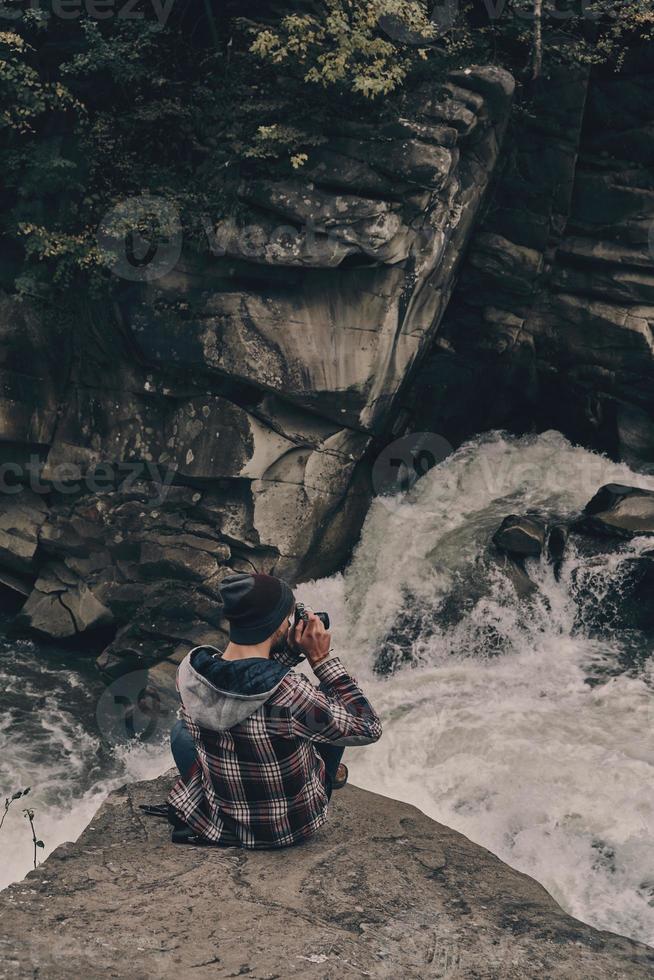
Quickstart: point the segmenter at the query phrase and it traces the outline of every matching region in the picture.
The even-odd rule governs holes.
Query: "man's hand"
[[[304,653],[312,668],[316,666],[328,657],[331,643],[331,633],[325,629],[323,622],[314,613],[309,613],[308,621],[300,620],[296,626],[289,629],[288,638],[289,645],[298,652]]]

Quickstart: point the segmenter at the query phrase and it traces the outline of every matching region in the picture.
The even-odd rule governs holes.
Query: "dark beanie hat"
[[[223,605],[223,611],[230,625],[230,638],[233,642],[246,645],[260,643],[275,632],[289,613],[294,603],[294,596],[288,584],[280,578],[261,573],[252,574],[238,573],[227,577],[220,582],[219,590]]]

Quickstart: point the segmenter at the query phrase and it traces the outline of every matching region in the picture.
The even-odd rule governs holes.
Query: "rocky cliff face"
[[[432,354],[408,399],[420,426],[430,427],[456,441],[482,429],[506,425],[523,431],[532,426],[557,428],[575,440],[649,470],[654,466],[653,388],[654,254],[652,249],[654,220],[654,109],[649,94],[654,73],[654,53],[651,46],[631,53],[621,74],[561,69],[539,85],[529,114],[516,121],[494,202],[472,243]]]
[[[117,978],[237,977],[394,978],[456,977],[519,980],[547,977],[646,980],[654,967],[654,950],[608,932],[599,932],[566,915],[542,887],[459,834],[428,819],[417,809],[349,786],[336,796],[328,824],[311,843],[278,853],[172,846],[165,822],[141,816],[137,804],[159,800],[169,783],[168,777],[128,787],[111,795],[77,843],[60,845],[43,865],[3,893],[0,904],[0,978],[40,977],[50,980]]]
[[[118,633],[101,660],[106,669],[127,661],[148,665],[215,633],[221,622],[216,586],[231,569],[273,570],[292,579],[330,572],[341,564],[361,523],[370,494],[366,456],[371,439],[387,431],[398,392],[432,342],[455,281],[455,274],[497,162],[513,96],[513,79],[500,69],[482,68],[453,73],[445,85],[413,92],[405,117],[381,129],[346,126],[314,154],[298,180],[253,182],[239,188],[250,222],[207,227],[214,256],[200,260],[185,249],[169,273],[148,283],[129,283],[112,310],[89,303],[79,315],[45,315],[5,297],[2,307],[2,435],[10,473],[32,488],[0,496],[0,554],[6,582],[29,594],[20,621],[45,636],[67,638]]]
[[[369,459],[390,433],[406,429],[435,431],[454,443],[490,427],[556,427],[572,438],[646,468],[654,466],[653,381],[654,265],[650,241],[654,207],[651,85],[654,63],[651,47],[631,54],[622,74],[560,69],[541,82],[504,137],[514,88],[510,76],[495,68],[454,73],[444,87],[414,92],[403,118],[380,129],[344,127],[315,152],[297,180],[252,182],[239,189],[248,220],[206,228],[215,255],[201,260],[187,249],[163,278],[129,285],[112,310],[89,304],[79,316],[47,316],[7,298],[2,303],[2,454],[10,473],[33,487],[0,498],[0,580],[28,596],[21,622],[49,637],[114,639],[100,661],[107,670],[177,658],[189,643],[216,637],[221,621],[216,586],[231,569],[273,570],[295,580],[328,573],[343,563],[371,498]],[[484,201],[491,201],[480,227],[474,228]]]

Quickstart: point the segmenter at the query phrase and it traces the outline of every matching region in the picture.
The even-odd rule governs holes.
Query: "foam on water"
[[[33,866],[33,848],[30,829],[22,809],[32,807],[37,836],[44,841],[45,848],[38,851],[38,859],[43,860],[53,848],[66,840],[75,840],[89,822],[108,793],[125,782],[155,777],[172,764],[166,741],[144,745],[138,742],[113,748],[104,742],[96,725],[95,706],[103,686],[91,670],[82,663],[79,670],[69,669],[67,652],[43,648],[30,641],[1,639],[0,644],[0,688],[3,692],[0,722],[0,804],[15,791],[30,787],[30,794],[12,803],[0,832],[0,888],[23,877]]]
[[[515,440],[496,433],[467,445],[419,481],[409,498],[374,502],[347,574],[301,587],[301,597],[315,607],[329,609],[334,623],[334,644],[359,677],[384,719],[384,736],[375,746],[346,753],[352,780],[360,786],[413,803],[429,815],[458,830],[541,882],[568,912],[593,925],[654,943],[654,668],[650,649],[639,649],[638,668],[625,666],[623,635],[598,635],[584,626],[574,588],[580,577],[599,600],[627,554],[638,554],[648,540],[634,541],[609,559],[586,559],[572,546],[558,579],[547,563],[530,562],[530,575],[539,583],[539,596],[529,604],[519,599],[502,574],[486,567],[487,593],[472,599],[461,618],[443,622],[437,615],[444,598],[468,589],[491,535],[506,514],[531,510],[560,517],[578,512],[603,482],[622,482],[654,489],[654,480],[571,445],[556,432]],[[411,613],[398,641],[408,662],[386,678],[372,670],[381,647],[392,639],[394,627],[410,606]]]
[[[579,615],[578,583],[599,602],[627,554],[637,554],[648,541],[634,541],[610,558],[585,558],[572,545],[558,579],[549,565],[531,562],[529,572],[539,585],[538,597],[530,603],[520,600],[502,574],[481,562],[491,535],[506,514],[531,510],[563,518],[578,511],[604,482],[622,482],[654,489],[654,480],[571,445],[556,432],[519,440],[493,434],[468,444],[420,480],[408,497],[374,502],[347,574],[300,587],[300,598],[332,613],[335,646],[359,677],[384,718],[384,736],[376,746],[346,752],[352,780],[363,787],[414,803],[429,815],[457,829],[544,884],[565,909],[589,923],[654,943],[654,745],[652,741],[654,666],[647,638],[593,632]],[[0,684],[7,693],[0,731],[0,787],[9,791],[31,784],[38,833],[50,848],[79,835],[108,791],[126,780],[156,776],[172,763],[165,743],[112,751],[101,741],[93,715],[101,687],[89,671],[72,670],[65,655],[57,663],[27,641],[0,644]],[[1,885],[21,877],[32,865],[31,839],[20,809],[12,808],[0,835]],[[401,667],[387,677],[374,671],[382,648]],[[443,601],[469,599],[458,615],[441,617]],[[480,577],[487,587],[475,592]]]

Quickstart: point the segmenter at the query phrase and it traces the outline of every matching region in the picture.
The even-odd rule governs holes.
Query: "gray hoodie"
[[[177,680],[179,693],[185,708],[192,720],[201,727],[217,731],[226,730],[242,722],[257,711],[268,699],[281,683],[290,668],[270,659],[254,658],[232,661],[222,659],[221,652],[215,647],[204,645],[193,649],[178,667]]]

